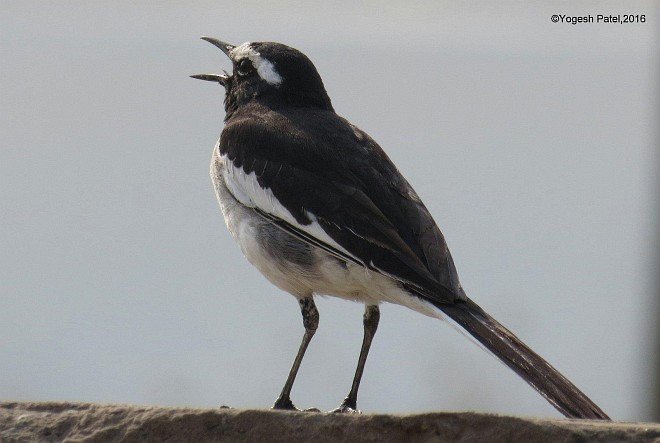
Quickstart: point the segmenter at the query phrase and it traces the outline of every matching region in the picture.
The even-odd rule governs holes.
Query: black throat
[[[258,103],[271,109],[294,108],[314,108],[323,110],[334,111],[331,101],[320,79],[306,79],[296,82],[286,81],[277,87],[263,82],[255,84],[247,84],[237,81],[236,76],[230,76],[225,83],[225,96],[224,103],[226,115],[225,121],[229,120],[238,109],[251,103]]]

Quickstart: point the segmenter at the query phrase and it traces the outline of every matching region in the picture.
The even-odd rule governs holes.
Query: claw
[[[329,413],[338,414],[361,414],[361,410],[354,409],[346,405],[341,405],[341,406],[333,410],[329,411]]]

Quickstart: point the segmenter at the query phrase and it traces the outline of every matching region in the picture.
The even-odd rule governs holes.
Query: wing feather
[[[225,180],[229,189],[238,200],[292,235],[323,249],[341,260],[362,265],[396,279],[425,298],[441,303],[449,303],[464,296],[444,239],[432,218],[413,190],[376,143],[367,135],[333,113],[326,111],[309,119],[318,122],[321,116],[327,124],[296,128],[284,114],[272,112],[268,119],[259,119],[256,113],[242,118],[238,115],[225,127],[218,147],[227,165]],[[286,134],[277,128],[287,127]]]

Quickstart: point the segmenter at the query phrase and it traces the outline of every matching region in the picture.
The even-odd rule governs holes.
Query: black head
[[[286,106],[303,107],[313,107],[332,110],[331,102],[326,92],[321,78],[312,62],[301,52],[283,44],[271,42],[246,42],[238,47],[209,37],[201,37],[222,50],[232,60],[233,70],[232,74],[225,72],[225,75],[206,74],[192,75],[193,78],[217,82],[224,86],[226,91],[225,108],[228,118],[239,108],[253,101],[259,102],[273,108]]]

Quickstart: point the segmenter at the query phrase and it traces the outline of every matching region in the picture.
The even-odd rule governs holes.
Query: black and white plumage
[[[517,373],[567,417],[607,419],[607,415],[563,376],[465,295],[444,238],[424,204],[377,143],[364,132],[335,113],[318,72],[310,60],[299,51],[278,43],[245,43],[237,47],[209,37],[202,37],[222,50],[232,61],[234,73],[222,75],[202,74],[192,77],[217,82],[225,87],[225,127],[213,151],[211,175],[220,205],[229,230],[250,262],[274,284],[299,299],[305,332],[298,354],[275,408],[294,409],[290,392],[303,355],[318,325],[318,314],[313,299],[314,294],[329,295],[365,303],[364,340],[353,384],[349,394],[336,412],[357,411],[357,393],[368,351],[379,320],[378,305],[383,302],[396,303],[433,317],[448,316]]]

